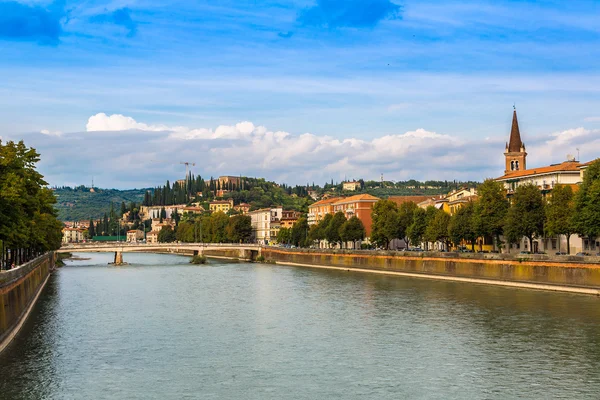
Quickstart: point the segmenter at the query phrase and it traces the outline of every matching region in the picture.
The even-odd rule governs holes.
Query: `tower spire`
[[[524,147],[521,138],[518,122],[517,116],[516,109],[514,109],[513,114],[511,132],[508,147],[508,152],[520,152],[522,147]]]

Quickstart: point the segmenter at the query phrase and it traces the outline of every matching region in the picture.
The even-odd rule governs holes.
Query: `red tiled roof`
[[[519,178],[523,177],[556,172],[578,172],[581,165],[578,161],[566,161],[564,163],[558,164],[548,166],[517,171],[512,171],[496,179],[497,180],[504,180],[514,178]]]

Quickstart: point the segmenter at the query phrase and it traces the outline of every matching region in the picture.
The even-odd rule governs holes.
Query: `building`
[[[251,218],[251,221],[253,233],[253,238],[256,243],[267,245],[275,241],[280,228],[280,221],[283,213],[283,209],[280,205],[279,207],[265,208],[249,212],[248,214]]]
[[[353,182],[343,182],[343,190],[346,191],[355,191],[360,189],[361,187],[361,186],[360,182],[356,181],[351,181]]]
[[[448,211],[450,215],[453,215],[464,205],[474,201],[477,199],[477,192],[475,188],[460,188],[462,189],[455,190],[451,192],[446,196],[447,202]]]
[[[129,230],[128,229],[126,238],[127,242],[136,242],[140,240],[144,239],[144,232],[140,230]]]
[[[287,211],[283,210],[282,215],[280,222],[280,227],[283,228],[289,229],[293,227],[293,225],[297,222],[300,217],[300,213],[296,211]]]
[[[246,203],[241,203],[241,204],[234,206],[234,210],[235,210],[242,214],[246,214],[250,211],[251,205]]]
[[[153,230],[152,231],[147,233],[146,236],[146,243],[158,243],[158,237],[159,231]]]
[[[337,197],[332,197],[330,198],[326,198],[309,205],[308,210],[308,224],[312,225],[316,224],[321,221],[326,214],[333,214],[333,204],[341,198]]]
[[[527,155],[518,124],[516,110],[513,115],[510,137],[504,152],[505,162],[505,168],[504,175],[495,180],[503,184],[508,198],[513,195],[515,190],[521,185],[530,184],[537,186],[544,196],[548,195],[556,185],[571,185],[575,191],[581,182],[585,169],[590,163],[581,163],[571,156],[565,161],[555,164],[527,169],[526,159]],[[551,254],[560,250],[565,252],[567,245],[566,237],[562,236],[556,237],[541,237],[534,240],[530,249],[528,239],[524,238],[510,249],[511,252],[527,251],[532,252],[546,252]],[[571,235],[569,253],[574,254],[583,250],[595,250],[596,243],[587,241],[576,235]]]
[[[505,168],[504,175],[496,179],[496,181],[503,183],[509,197],[513,194],[517,187],[524,184],[532,184],[538,187],[544,195],[551,191],[556,184],[576,186],[581,182],[583,173],[581,167],[585,165],[571,157],[566,161],[560,163],[529,169],[526,168],[526,162],[527,154],[525,150],[525,146],[522,141],[517,119],[516,110],[514,110],[511,131],[509,141],[506,145],[505,155]]]
[[[160,218],[160,215],[163,208],[165,208],[166,218],[171,218],[171,215],[177,210],[178,215],[181,215],[183,211],[187,204],[180,204],[178,205],[154,206],[140,206],[139,216],[141,220]]]
[[[159,231],[161,230],[163,226],[170,226],[174,228],[176,224],[174,220],[169,219],[169,218],[165,219],[161,222],[160,218],[153,218],[151,224],[151,230],[155,231],[153,230]]]
[[[84,230],[79,228],[63,228],[62,232],[63,234],[62,242],[65,243],[76,243],[80,242],[84,240],[84,233],[83,235]]]
[[[233,199],[228,199],[230,200],[222,200],[210,202],[209,207],[211,212],[217,212],[222,211],[220,212],[226,213],[231,209],[233,208]]]
[[[362,194],[339,199],[333,205],[333,213],[343,212],[348,219],[354,216],[361,220],[365,228],[366,236],[370,237],[372,225],[372,219],[371,214],[373,206],[380,199],[374,196],[367,194]]]
[[[422,202],[431,198],[431,196],[423,195],[415,195],[413,196],[390,196],[389,195],[388,200],[392,201],[398,205],[399,206],[402,204],[409,202],[414,202],[412,203],[418,204]]]

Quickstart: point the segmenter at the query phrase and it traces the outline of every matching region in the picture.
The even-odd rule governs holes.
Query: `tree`
[[[88,232],[89,237],[92,238],[95,236],[96,236],[96,231],[93,219],[91,218],[90,217]]]
[[[421,208],[417,208],[414,212],[413,217],[413,221],[407,230],[407,234],[410,239],[411,243],[421,243],[424,237],[427,226],[427,214],[425,210]]]
[[[514,243],[524,236],[529,239],[530,249],[533,249],[532,244],[534,238],[543,233],[544,222],[545,218],[544,201],[538,187],[532,184],[526,184],[520,186],[516,189],[512,199],[512,204],[506,217],[505,234],[510,243]]]
[[[546,234],[551,236],[558,235],[565,235],[567,242],[567,253],[570,253],[570,237],[575,231],[574,219],[575,213],[573,192],[570,186],[566,185],[557,185],[552,190],[550,200],[546,207],[546,217],[545,230]],[[558,251],[561,252],[560,245],[560,239]]]
[[[175,221],[176,225],[178,225],[181,217],[176,208],[175,208],[171,214],[171,218]]]
[[[491,179],[486,179],[483,184],[478,187],[478,193],[479,199],[476,204],[473,219],[473,225],[475,233],[479,236],[486,236],[495,238],[495,244],[499,244],[500,240],[499,238],[503,231],[505,219],[509,205],[506,199],[504,189],[502,184]]]
[[[162,243],[170,243],[175,241],[176,239],[176,234],[175,232],[170,225],[166,225],[168,226],[163,226],[159,232],[158,237],[158,241]]]
[[[596,160],[589,165],[584,171],[584,176],[575,200],[575,210],[574,221],[575,231],[582,236],[592,240],[600,236],[600,160]]]
[[[293,226],[291,232],[291,243],[296,246],[301,247],[305,247],[309,244],[308,233],[308,222],[305,217],[301,217]]]
[[[289,243],[291,239],[291,229],[289,228],[281,228],[278,233],[277,235],[277,239],[278,243],[285,244],[289,244]]]
[[[389,248],[389,244],[392,239],[400,237],[398,217],[398,207],[393,201],[387,200],[380,200],[374,204],[371,214],[372,218],[372,222],[371,241],[378,246],[385,248]]]
[[[408,236],[408,229],[412,224],[415,212],[418,208],[417,204],[413,202],[406,202],[401,204],[398,208],[398,213],[397,230],[399,237],[404,239],[407,247],[409,246],[410,240]]]
[[[244,215],[235,215],[230,217],[226,230],[227,237],[231,242],[236,243],[248,242],[252,236],[252,232],[251,217]]]
[[[346,218],[343,212],[339,211],[334,214],[328,226],[327,226],[325,235],[328,242],[331,243],[341,243],[340,230],[341,226],[346,222]]]
[[[214,243],[222,243],[227,242],[228,236],[226,230],[229,223],[229,218],[226,214],[220,211],[213,213],[210,217],[211,239],[210,241]]]
[[[471,243],[471,247],[474,252],[475,243],[477,236],[473,228],[473,218],[475,207],[474,202],[470,202],[459,208],[454,216],[451,218],[449,226],[449,232],[450,238],[455,245],[460,245],[463,240]]]
[[[365,228],[361,220],[358,217],[354,216],[349,219],[345,221],[342,225],[339,230],[340,237],[343,242],[354,242],[365,239],[366,233]]]
[[[160,219],[161,221],[167,218],[167,215],[165,207],[162,207],[160,211]]]
[[[4,263],[0,262],[0,269],[6,262],[7,250],[10,250],[9,263],[21,264],[46,251],[54,250],[60,247],[62,236],[62,224],[58,221],[54,207],[56,200],[52,191],[48,189],[43,177],[36,169],[36,163],[41,159],[35,149],[29,148],[21,141],[17,143],[10,141],[4,145],[0,140],[0,237],[1,249],[0,258]]]
[[[448,248],[450,215],[442,210],[435,209],[434,215],[429,221],[425,233],[425,237],[427,241],[434,242],[440,241],[443,242],[447,249]]]
[[[313,241],[321,241],[326,239],[326,231],[330,223],[333,218],[333,214],[325,214],[322,220],[318,222],[319,223],[311,227],[309,240]]]

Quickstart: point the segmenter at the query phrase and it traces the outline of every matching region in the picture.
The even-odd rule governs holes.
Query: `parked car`
[[[575,255],[578,256],[591,256],[591,254],[587,252],[579,252]]]
[[[557,252],[554,254],[559,255],[567,255],[567,253],[565,252]]]
[[[526,250],[520,252],[520,254],[522,254],[527,255],[532,253],[529,251],[524,251]]]

